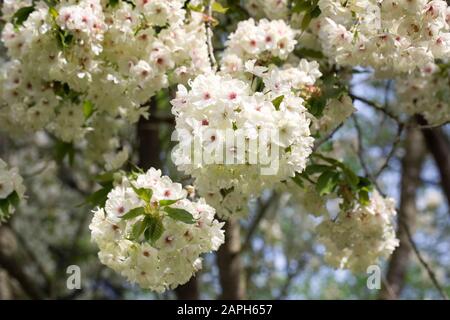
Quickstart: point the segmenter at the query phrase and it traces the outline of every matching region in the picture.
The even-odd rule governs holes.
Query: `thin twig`
[[[383,164],[375,174],[373,177],[378,178],[384,170],[388,167],[391,160],[394,156],[397,149],[401,141],[402,131],[403,133],[404,125],[399,123],[396,137],[392,145],[392,147],[386,158],[385,162]]]
[[[213,20],[213,5],[215,1],[214,0],[210,0],[207,6],[207,17],[205,17],[206,32],[207,38],[207,43],[209,56],[211,64],[213,71],[217,71],[218,69],[217,62],[214,55],[213,39],[213,35],[212,26],[211,24]]]
[[[353,99],[351,100],[356,100],[360,101],[376,110],[381,112],[388,116],[390,118],[395,121],[400,125],[410,128],[427,129],[439,127],[449,124],[450,124],[450,120],[439,124],[419,125],[418,124],[413,122],[407,123],[404,122],[400,120],[399,116],[396,115],[396,114],[380,105],[377,102],[369,100],[363,97],[361,97],[349,92],[349,97]]]
[[[350,92],[349,93],[349,97],[353,100],[358,100],[364,103],[365,104],[370,106],[378,111],[382,112],[383,113],[392,119],[399,123],[402,123],[398,116],[387,109],[381,106],[377,103],[373,101],[367,99],[363,97],[358,96]]]
[[[313,151],[317,151],[321,145],[322,145],[331,139],[332,139],[336,132],[340,130],[343,126],[344,123],[342,123],[339,125],[326,136],[320,140],[319,140],[314,144]]]
[[[448,296],[447,295],[437,280],[437,278],[434,272],[422,256],[413,239],[411,233],[409,229],[409,227],[405,221],[400,221],[400,225],[404,228],[409,242],[413,250],[419,261],[426,270],[433,284],[439,292],[441,296],[444,300],[448,300]]]
[[[277,194],[272,194],[270,198],[264,203],[260,205],[260,207],[251,224],[248,229],[248,231],[245,240],[241,249],[241,253],[242,252],[246,250],[250,247],[253,237],[261,221],[267,213],[268,212],[273,200],[277,198]]]

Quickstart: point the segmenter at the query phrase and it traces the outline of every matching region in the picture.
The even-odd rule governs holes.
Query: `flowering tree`
[[[0,68],[0,219],[0,268],[5,269],[3,295],[35,298],[124,297],[125,293],[143,294],[138,288],[150,290],[152,297],[166,298],[172,289],[179,298],[219,297],[230,299],[250,297],[297,297],[291,287],[302,288],[297,278],[303,272],[311,278],[321,266],[350,270],[346,277],[363,277],[373,266],[383,269],[381,293],[360,294],[385,298],[401,297],[414,254],[430,288],[420,288],[419,294],[445,298],[449,290],[448,271],[439,274],[439,259],[425,258],[414,239],[417,211],[432,212],[441,223],[438,235],[448,232],[448,215],[441,216],[450,202],[450,149],[445,126],[450,120],[449,96],[450,10],[445,1],[435,0],[253,0],[249,1],[169,0],[3,0],[2,9],[4,58]],[[69,292],[64,277],[68,265],[81,265],[86,278],[83,291]],[[422,181],[420,173],[436,172],[437,177]],[[426,146],[436,163],[426,163]],[[448,202],[439,201],[438,185]],[[30,278],[30,272],[39,273],[38,279]],[[425,196],[416,201],[419,188]],[[391,181],[402,181],[398,190]]]

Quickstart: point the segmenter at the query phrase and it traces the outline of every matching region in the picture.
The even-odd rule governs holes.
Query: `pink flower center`
[[[229,99],[232,100],[236,99],[237,95],[235,92],[231,92],[228,96]]]

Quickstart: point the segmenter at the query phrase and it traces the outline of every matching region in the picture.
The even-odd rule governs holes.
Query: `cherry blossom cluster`
[[[46,129],[64,142],[79,141],[94,130],[101,130],[95,126],[109,116],[111,123],[120,118],[126,123],[133,123],[148,112],[143,106],[159,89],[168,87],[172,83],[185,83],[190,77],[210,70],[206,41],[206,37],[201,14],[193,12],[188,16],[183,8],[184,0],[122,1],[92,0],[75,1],[65,0],[55,2],[54,6],[50,6],[48,1],[20,1],[5,1],[3,8],[3,17],[7,22],[2,33],[2,41],[6,48],[9,61],[0,68],[0,129],[12,134]]]
[[[200,255],[218,249],[224,240],[223,224],[214,219],[215,210],[202,199],[194,202],[187,198],[187,191],[182,188],[181,184],[173,183],[169,177],[161,175],[161,171],[152,168],[145,173],[136,174],[130,178],[124,177],[120,184],[110,191],[104,208],[96,209],[90,227],[92,238],[100,248],[99,257],[101,262],[127,278],[130,282],[139,284],[143,288],[147,288],[155,291],[162,292],[167,289],[172,289],[187,282],[202,265]]]
[[[249,81],[233,78],[227,74],[207,74],[199,76],[189,83],[189,89],[182,85],[178,87],[176,98],[172,101],[173,111],[176,117],[176,139],[181,142],[173,149],[173,159],[179,170],[195,178],[195,185],[203,197],[218,210],[219,215],[225,217],[232,215],[245,215],[247,199],[258,196],[266,188],[270,188],[294,176],[296,172],[302,172],[312,151],[313,139],[310,135],[310,116],[304,106],[304,100],[298,96],[301,89],[313,83],[321,75],[315,62],[310,63],[303,59],[296,68],[287,66],[283,69],[276,67],[267,68],[254,65],[255,60],[250,60],[245,63],[246,72],[254,76],[253,80]],[[250,160],[258,157],[261,153],[276,155],[276,170],[265,175],[263,170],[269,164]],[[211,149],[223,152],[222,162],[193,161],[197,153],[208,154]],[[235,144],[230,146],[228,132],[235,141],[244,141],[245,152],[239,153]],[[260,82],[263,88],[260,92],[252,89],[252,83]],[[275,138],[266,132],[277,133]],[[249,147],[258,145],[258,149],[254,150]],[[193,145],[193,152],[188,152]]]
[[[394,73],[410,72],[438,59],[447,58],[450,53],[449,10],[446,2],[439,0],[385,0],[381,1],[375,0],[361,1],[319,0],[318,4],[321,10],[319,35],[325,54],[338,64],[344,66],[355,66],[359,65],[373,68],[381,74],[390,75]]]
[[[20,201],[20,200],[24,198],[25,190],[23,183],[23,179],[20,175],[17,168],[11,168],[0,158],[0,224],[10,217],[10,215],[14,213],[16,207]]]
[[[393,222],[396,213],[394,200],[390,198],[383,198],[376,190],[371,195],[370,202],[366,205],[356,204],[354,208],[340,212],[336,218],[332,220],[326,220],[317,226],[317,230],[320,242],[325,245],[326,250],[325,261],[333,267],[349,269],[354,272],[366,272],[367,267],[371,265],[378,264],[380,258],[386,258],[391,255],[395,248],[399,245],[399,241],[396,237]]]
[[[230,35],[225,44],[226,49],[222,58],[222,71],[232,74],[243,70],[246,61],[255,59],[262,64],[268,64],[275,58],[285,60],[294,49],[297,42],[295,38],[298,33],[282,20],[276,20],[270,21],[263,19],[257,22],[251,18],[250,19],[239,22],[236,31]]]
[[[399,111],[405,112],[406,114],[413,115],[419,114],[424,116],[430,125],[439,125],[450,121],[450,111],[449,98],[450,100],[449,83],[450,77],[446,66],[440,67],[434,64],[430,64],[406,78],[403,77],[396,79],[396,87],[399,101],[398,106]]]

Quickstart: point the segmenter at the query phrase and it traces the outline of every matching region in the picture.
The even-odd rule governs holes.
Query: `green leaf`
[[[133,225],[131,233],[131,239],[134,240],[138,240],[139,238],[144,232],[147,226],[146,222],[145,224],[145,219],[137,222]]]
[[[314,9],[310,11],[310,13],[312,17],[313,18],[317,18],[321,13],[320,7],[317,5],[313,8]]]
[[[195,6],[190,3],[187,6],[188,9],[192,11],[198,12],[202,12],[204,11],[204,7],[200,4]]]
[[[113,8],[117,6],[119,4],[119,0],[109,0],[108,5]]]
[[[9,216],[9,208],[10,204],[8,200],[9,199],[1,199],[0,202],[0,210],[2,211],[6,218]],[[0,216],[0,220],[1,222],[1,218]]]
[[[167,213],[169,217],[175,220],[180,221],[187,224],[192,224],[196,223],[191,213],[183,209],[167,207],[166,206],[163,210]]]
[[[301,26],[301,30],[303,30],[303,31],[307,29],[308,28],[311,21],[313,17],[312,16],[310,12],[309,12],[305,14],[302,21]]]
[[[17,192],[15,191],[14,191],[6,198],[13,207],[17,207],[20,201],[20,198]]]
[[[331,171],[326,171],[321,174],[317,180],[316,189],[322,197],[323,194],[324,195],[331,193],[333,191],[337,184],[339,179],[339,173],[334,171],[329,170]]]
[[[295,50],[295,54],[299,56],[309,58],[320,59],[324,58],[324,56],[322,52],[315,50],[307,48],[300,48]]]
[[[295,13],[300,13],[306,11],[307,11],[311,8],[311,4],[310,1],[300,0],[296,0],[292,9],[292,12]]]
[[[175,200],[161,200],[160,199],[159,204],[161,207],[168,206],[174,204],[180,200],[181,199],[177,199]]]
[[[366,177],[359,176],[359,179],[358,188],[362,189],[365,188],[370,191],[371,189],[372,191],[373,187],[371,180]]]
[[[346,182],[353,188],[355,188],[358,186],[359,182],[359,177],[350,169],[346,166],[342,167],[342,168]]]
[[[305,173],[309,175],[315,174],[317,173],[321,173],[327,170],[330,170],[330,166],[321,164],[314,164],[307,166],[305,170]]]
[[[57,37],[56,39],[60,48],[64,49],[68,48],[71,44],[73,40],[73,34],[69,33],[71,32],[60,30],[58,30],[57,33]]]
[[[137,188],[133,185],[131,183],[131,186],[140,199],[146,202],[147,204],[150,203],[153,193],[154,192],[150,189],[142,188]]]
[[[101,185],[104,186],[114,181],[114,172],[110,172],[112,171],[101,174],[100,174],[94,177],[94,180]]]
[[[85,120],[88,120],[92,115],[95,111],[93,103],[89,101],[85,101],[83,104],[83,113],[85,117]]]
[[[304,184],[301,177],[301,174],[297,173],[299,172],[296,172],[294,177],[292,177],[292,179],[296,185],[297,184],[300,188],[303,188],[304,186]]]
[[[145,214],[145,209],[142,207],[137,207],[139,208],[135,208],[129,211],[125,214],[122,217],[123,220],[128,220],[133,219],[141,215]]]
[[[223,7],[219,2],[213,2],[212,6],[212,10],[216,12],[224,14],[225,13],[228,11],[228,8]]]
[[[282,96],[279,96],[273,100],[272,99],[272,103],[277,111],[278,109],[279,111],[280,105],[284,99],[284,95],[280,95]]]
[[[359,202],[364,206],[369,204],[370,202],[369,192],[366,188],[362,188],[364,189],[359,190],[358,194],[359,196]]]
[[[106,202],[108,193],[112,190],[114,184],[110,183],[87,197],[86,202],[87,203],[89,203],[94,206],[104,207],[104,206]]]
[[[327,103],[327,99],[323,94],[319,96],[314,95],[307,101],[306,106],[308,110],[314,117],[319,118],[323,115],[323,111],[325,108]]]
[[[160,218],[151,217],[147,217],[146,220],[147,227],[144,232],[144,236],[146,240],[152,243],[156,242],[162,235],[164,232],[164,227]]]
[[[62,163],[65,159],[67,157],[70,165],[73,165],[75,156],[75,148],[73,144],[74,143],[69,143],[60,141],[58,140],[55,145],[55,160],[60,163]]]
[[[49,9],[49,14],[53,17],[51,18],[56,19],[59,15],[58,11],[52,6],[50,6]]]
[[[34,4],[33,6],[23,7],[18,10],[17,11],[13,16],[12,18],[12,22],[15,28],[17,28],[23,25],[23,23],[27,20],[31,13],[35,11],[35,9]]]

